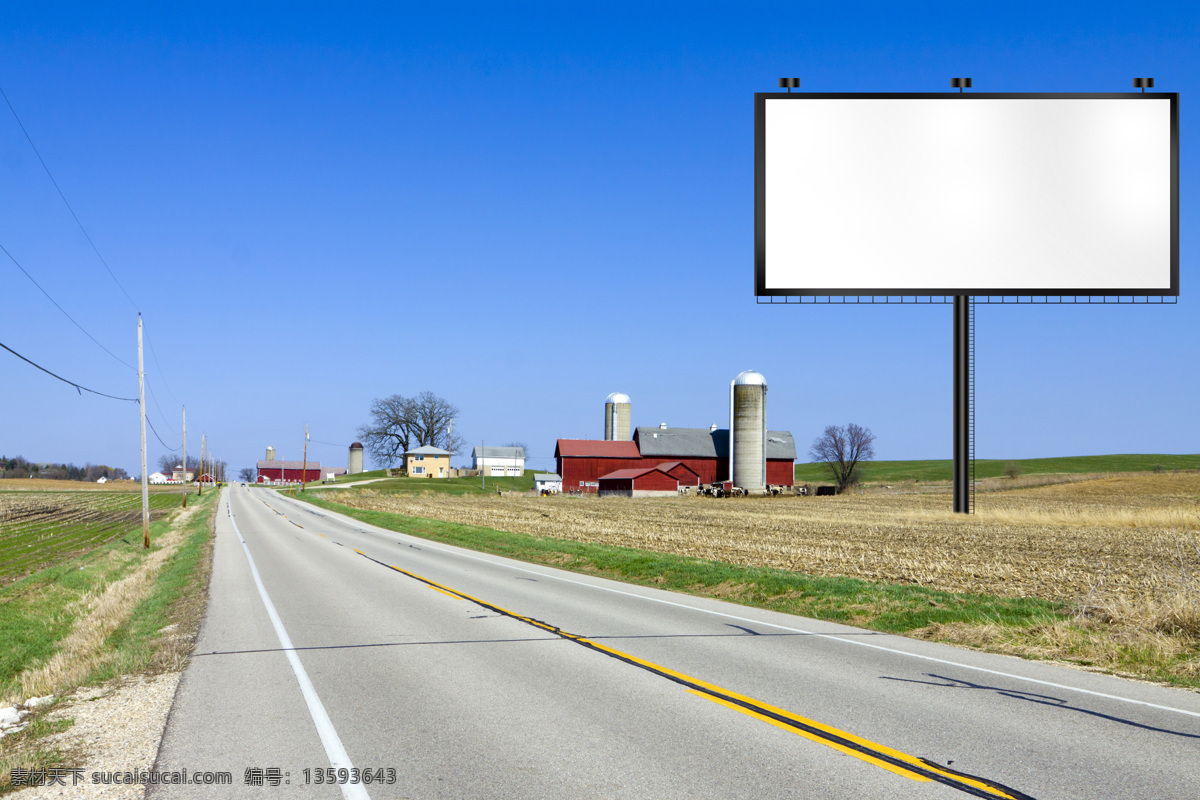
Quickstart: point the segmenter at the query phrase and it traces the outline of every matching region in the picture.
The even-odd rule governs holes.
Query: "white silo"
[[[752,493],[762,493],[766,487],[766,414],[765,410],[767,386],[764,375],[752,370],[746,370],[739,374],[731,383],[730,411],[731,415],[730,450],[730,471],[733,485]]]
[[[276,458],[275,453],[275,449],[271,446],[266,447],[265,461],[275,461]]]
[[[628,395],[615,391],[606,398],[605,406],[604,439],[608,441],[616,440],[623,441],[631,441],[631,402]]]
[[[358,442],[354,442],[349,446],[348,463],[348,474],[357,474],[363,472],[363,445]]]

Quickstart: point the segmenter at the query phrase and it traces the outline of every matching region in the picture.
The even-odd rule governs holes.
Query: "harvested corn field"
[[[632,499],[603,497],[390,496],[367,490],[330,492],[325,499],[349,506],[543,536],[638,548],[750,566],[769,566],[818,575],[840,575],[954,591],[1076,602],[1100,590],[1107,597],[1137,597],[1164,589],[1164,582],[1200,574],[1200,472],[1125,475],[979,494],[974,516],[953,515],[946,494],[896,494],[880,491],[834,497],[793,497],[718,500],[692,497]]]

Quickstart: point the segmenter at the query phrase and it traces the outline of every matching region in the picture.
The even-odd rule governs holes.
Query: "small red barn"
[[[700,480],[698,471],[683,462],[676,461],[674,462],[664,462],[657,465],[657,468],[677,479],[679,485],[692,487],[699,486]]]
[[[621,469],[599,478],[599,495],[616,495],[632,497],[671,496],[678,494],[679,480],[658,467]]]
[[[600,477],[621,469],[645,466],[635,443],[630,441],[558,439],[556,443],[555,454],[557,473],[562,476],[562,491],[592,493],[598,490]]]

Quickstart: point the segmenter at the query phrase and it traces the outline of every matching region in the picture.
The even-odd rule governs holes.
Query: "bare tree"
[[[256,478],[256,472],[255,468],[245,467],[239,471],[239,478],[242,482],[249,483],[255,482]]]
[[[528,458],[528,447],[522,442],[516,441],[518,442],[510,442],[504,445],[505,447],[518,448],[521,452],[520,454],[522,458]]]
[[[370,409],[371,421],[359,427],[357,433],[371,457],[380,466],[389,466],[402,458],[404,452],[409,449],[412,439],[411,419],[413,415],[413,401],[399,394],[395,394],[388,397],[373,400]]]
[[[459,413],[458,409],[447,401],[431,392],[425,391],[412,398],[397,394],[373,401],[370,410],[371,420],[358,428],[358,434],[374,461],[381,466],[390,466],[402,458],[403,453],[414,447],[430,445],[458,454],[466,442],[460,433],[452,434],[452,422]]]
[[[456,454],[456,449],[452,440],[452,422],[459,413],[458,409],[447,401],[426,390],[415,398],[416,414],[416,423],[413,430],[418,447],[428,445],[444,449]]]
[[[859,478],[855,470],[860,462],[871,460],[874,456],[873,443],[876,436],[868,429],[851,423],[844,428],[837,426],[827,426],[822,434],[812,444],[809,453],[814,462],[824,462],[828,465],[840,492],[857,482]]]
[[[157,464],[159,471],[165,474],[170,475],[176,466],[181,465],[181,460],[178,454],[167,453],[159,457]],[[199,469],[200,461],[198,456],[188,456],[187,471],[197,472]]]

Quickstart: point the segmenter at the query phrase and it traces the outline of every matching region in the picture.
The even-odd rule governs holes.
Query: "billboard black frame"
[[[1178,93],[840,93],[755,92],[755,294],[757,298],[780,297],[907,297],[921,296],[1040,297],[1177,297],[1179,293],[1179,144]],[[1170,288],[1162,290],[1075,287],[1047,289],[1015,289],[1011,287],[934,288],[928,287],[862,287],[837,289],[767,288],[765,284],[766,257],[765,202],[765,120],[766,100],[790,100],[833,99],[926,99],[960,101],[995,99],[1079,99],[1170,100],[1170,185],[1171,243]]]

